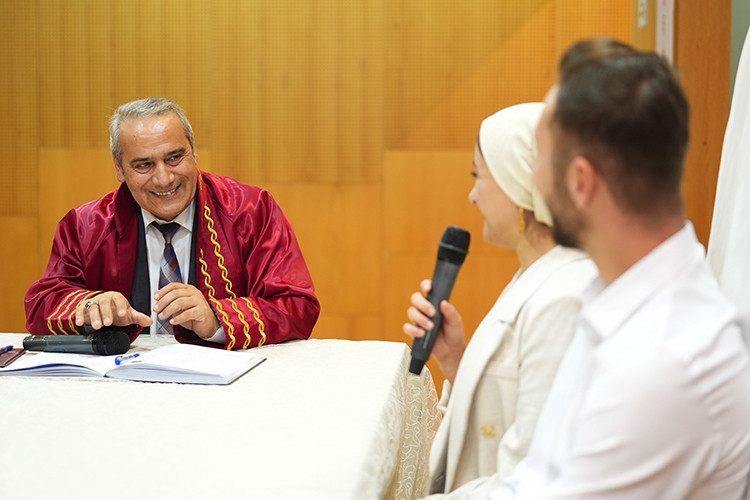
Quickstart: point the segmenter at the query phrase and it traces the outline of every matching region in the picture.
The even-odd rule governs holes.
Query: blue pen
[[[119,366],[121,364],[125,361],[135,358],[139,357],[139,353],[134,353],[125,355],[115,357],[115,364]]]
[[[13,350],[13,346],[12,345],[8,345],[4,347],[1,347],[0,350],[0,354]]]

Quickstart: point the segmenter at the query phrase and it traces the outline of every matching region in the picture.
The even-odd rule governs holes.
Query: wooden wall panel
[[[109,149],[77,148],[44,148],[39,151],[39,193],[40,197],[38,222],[39,226],[38,257],[39,268],[35,269],[37,278],[41,276],[50,254],[51,246],[57,224],[62,217],[72,208],[102,196],[116,188],[119,184],[115,177],[115,172]]]
[[[708,3],[695,0],[676,1],[675,24],[675,63],[681,74],[682,81],[691,105],[691,142],[687,157],[683,189],[686,205],[686,215],[694,224],[698,238],[704,245],[708,245],[719,168],[725,130],[729,114],[730,97],[731,15],[731,0],[718,0]]]
[[[404,2],[393,0],[388,3],[387,23],[388,42],[385,52],[386,95],[387,107],[385,140],[387,149],[470,147],[475,139],[477,123],[495,110],[517,102],[540,99],[551,83],[552,42],[554,2],[539,0],[519,2],[499,2],[488,0],[461,3],[448,0],[425,2]],[[548,79],[542,82],[538,77],[540,67]]]
[[[732,0],[717,0],[711,3],[694,0],[675,2],[674,22],[674,64],[679,73],[689,101],[691,110],[691,139],[685,164],[685,175],[683,183],[686,217],[693,222],[698,239],[707,247],[709,239],[722,146],[729,113],[730,96],[731,30]],[[633,0],[632,10],[634,14],[632,25],[635,45],[644,50],[655,50],[657,0],[647,0],[648,10],[648,25],[639,28],[636,16],[639,0]]]
[[[112,2],[111,19],[103,20],[112,24],[111,53],[114,78],[114,85],[112,89],[113,101],[113,108],[122,103],[138,98],[145,97],[139,87],[139,82],[146,79],[150,82],[159,80],[160,74],[145,75],[141,73],[139,62],[140,58],[141,33],[142,27],[140,21],[140,8],[141,0],[133,0],[129,2]]]
[[[0,146],[0,185],[4,188],[0,200],[0,215],[32,215],[36,213],[37,193],[36,151],[38,146],[39,114],[36,73],[37,51],[35,40],[37,25],[37,6],[32,2],[0,2],[0,17],[2,24],[2,42],[0,46],[0,70],[2,74],[0,81]]]
[[[39,264],[36,252],[28,250],[36,248],[37,244],[38,220],[35,216],[0,216],[0,233],[3,237],[0,241],[0,252],[4,265],[2,286],[0,286],[0,320],[3,332],[25,332],[25,315],[23,301],[28,286],[38,277]]]
[[[90,32],[89,2],[68,2],[62,5],[62,26],[59,39],[49,41],[60,45],[62,50],[61,58],[63,62],[61,74],[57,76],[57,81],[49,82],[46,88],[62,85],[64,95],[63,134],[63,144],[68,147],[86,147],[90,145],[90,105],[89,86],[91,66],[89,64],[89,43],[88,36]]]
[[[39,33],[38,37],[39,51],[39,67],[45,69],[34,75],[33,81],[38,83],[40,112],[44,117],[40,122],[39,147],[62,147],[65,143],[66,122],[65,121],[67,109],[65,99],[68,90],[64,84],[63,74],[68,55],[62,42],[63,20],[63,3],[52,0],[40,0],[37,22]]]
[[[630,41],[630,2],[595,2],[575,0],[498,2],[489,0],[466,3],[439,0],[431,2],[390,2],[387,16],[388,44],[386,48],[386,74],[395,76],[386,80],[386,145],[388,149],[421,148],[471,147],[475,139],[478,123],[496,110],[521,102],[541,100],[555,79],[555,66],[560,54],[576,39],[603,35]]]
[[[115,67],[117,63],[112,54],[113,25],[114,19],[112,1],[101,1],[89,3],[89,20],[87,45],[89,72],[86,84],[88,89],[89,111],[89,125],[87,147],[96,147],[109,148],[108,133],[108,119],[116,104],[113,98],[113,90],[115,86]]]
[[[608,1],[592,2],[577,0],[562,0],[555,3],[555,52],[553,60],[553,65],[569,46],[580,39],[601,36],[607,36],[627,42],[632,42],[632,26],[631,19],[633,14],[631,3],[624,1]]]
[[[382,188],[378,185],[336,186],[328,184],[302,185],[273,184],[262,186],[271,192],[293,226],[312,276],[322,309],[321,317],[314,336],[324,338],[349,337],[381,339],[382,281],[390,278],[382,267]],[[354,327],[367,329],[358,331]]]
[[[204,138],[197,136],[196,141],[210,141],[216,153],[217,163],[217,172],[251,183],[258,183],[264,179],[259,173],[270,167],[261,162],[263,141],[261,119],[262,115],[261,96],[262,83],[267,77],[261,65],[262,51],[258,50],[261,45],[263,11],[259,2],[218,2],[214,9],[215,26],[221,26],[221,33],[214,33],[214,27],[210,27],[210,35],[214,39],[215,51],[211,67],[216,74],[223,76],[214,80],[215,90],[208,100],[212,102],[209,122],[213,125],[209,136]]]

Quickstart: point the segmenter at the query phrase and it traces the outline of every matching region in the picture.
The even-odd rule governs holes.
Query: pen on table
[[[4,347],[0,347],[0,354],[13,350],[13,346],[12,345],[8,345]]]
[[[123,355],[115,357],[115,365],[119,365],[125,361],[139,357],[139,353],[133,353],[131,354]]]

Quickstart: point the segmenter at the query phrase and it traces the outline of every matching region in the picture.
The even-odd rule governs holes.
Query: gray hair
[[[110,119],[110,145],[111,153],[121,168],[122,166],[122,149],[119,136],[120,129],[122,122],[128,119],[155,115],[159,115],[172,111],[181,119],[185,135],[189,142],[192,155],[195,156],[194,145],[194,135],[192,127],[183,111],[178,104],[173,101],[166,98],[154,97],[149,97],[144,99],[129,102],[120,106],[113,114]]]

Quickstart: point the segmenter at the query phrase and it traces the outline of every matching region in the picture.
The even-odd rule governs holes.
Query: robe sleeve
[[[42,277],[31,285],[25,296],[26,328],[33,335],[70,335],[86,333],[84,327],[75,326],[75,311],[81,303],[102,292],[97,285],[101,285],[100,281],[90,270],[87,277],[83,256],[92,249],[82,249],[76,210],[71,210],[58,224],[53,241],[51,253],[47,266]],[[120,328],[127,333],[133,342],[141,330],[139,326]]]
[[[97,294],[100,290],[90,290],[86,289],[80,248],[77,244],[75,214],[72,210],[58,224],[52,247],[50,258],[42,278],[32,284],[25,296],[26,327],[29,332],[36,335],[63,335],[84,333],[75,324],[75,311],[79,304]]]
[[[199,285],[224,329],[226,337],[224,349],[242,349],[309,337],[320,313],[319,302],[315,295],[312,280],[292,228],[280,208],[268,193],[264,192],[255,210],[238,216],[231,221],[234,230],[226,236],[238,241],[234,255],[216,246],[215,240],[200,247],[196,255],[198,268],[197,277]],[[194,333],[182,328],[175,328],[177,341],[217,346],[217,344],[200,340]],[[238,264],[247,279],[232,279],[224,270]],[[213,214],[210,218],[215,225],[219,216]],[[217,253],[222,256],[217,262],[214,258]],[[242,281],[246,282],[243,289],[238,289]],[[240,258],[240,263],[231,261]]]

